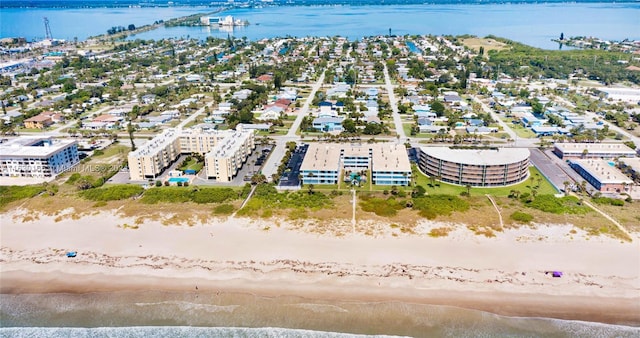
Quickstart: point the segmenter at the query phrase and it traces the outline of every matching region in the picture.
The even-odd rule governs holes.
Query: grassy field
[[[487,188],[473,187],[471,188],[470,192],[472,196],[481,196],[487,194],[494,196],[507,197],[513,189],[522,192],[520,193],[530,192],[532,186],[538,185],[537,179],[540,178],[540,183],[538,189],[538,194],[556,194],[557,192],[553,187],[540,173],[537,168],[532,166],[529,168],[530,174],[530,179],[515,185],[504,187]],[[441,182],[437,183],[439,185],[430,186],[430,179],[425,175],[419,172],[416,180],[417,184],[423,186],[429,194],[445,194],[458,195],[463,192],[466,192],[466,187]]]
[[[197,172],[198,172],[203,168],[204,164],[205,163],[197,161],[197,159],[192,157],[190,161],[185,165],[180,167],[179,170],[183,170],[181,171],[188,170],[194,170]]]
[[[527,128],[526,128],[520,124],[516,124],[512,123],[510,118],[504,118],[503,121],[505,121],[512,130],[516,133],[518,137],[525,138],[535,138],[536,136],[531,129]]]
[[[4,208],[8,204],[14,201],[33,197],[44,191],[43,185],[32,185],[30,186],[0,186],[0,210]]]
[[[461,40],[463,45],[477,52],[479,51],[480,47],[484,47],[485,55],[491,50],[495,50],[499,51],[507,48],[506,44],[492,39],[482,38],[477,38],[466,38]]]
[[[637,201],[631,203],[625,202],[624,206],[616,206],[599,204],[595,204],[596,207],[611,216],[624,226],[627,230],[635,232],[640,232],[640,205]]]

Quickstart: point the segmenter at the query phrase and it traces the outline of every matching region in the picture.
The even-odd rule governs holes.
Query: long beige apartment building
[[[207,177],[222,182],[231,181],[251,153],[255,148],[255,138],[253,130],[244,130],[240,127],[236,130],[206,130],[198,128],[188,129],[167,129],[150,141],[135,151],[129,153],[128,158],[130,180],[139,181],[156,178],[183,154],[199,153],[205,155],[205,172]]]
[[[596,159],[600,158],[605,159],[613,159],[621,157],[635,157],[637,152],[633,149],[622,143],[554,143],[554,153],[559,157],[563,159]]]

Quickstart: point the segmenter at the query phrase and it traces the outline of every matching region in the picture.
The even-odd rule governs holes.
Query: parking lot
[[[304,144],[297,146],[292,154],[285,171],[281,177],[278,186],[285,189],[295,187],[299,187],[301,182],[299,178],[301,165],[308,148],[308,144]]]
[[[536,166],[545,177],[560,191],[564,190],[564,182],[566,181],[570,182],[572,188],[578,182],[580,182],[584,179],[570,167],[566,162],[559,158],[549,150],[545,152],[539,149],[532,148],[530,149],[531,155],[530,159],[532,164]]]
[[[194,181],[194,184],[203,185],[236,186],[241,186],[247,183],[250,183],[252,176],[257,173],[261,173],[262,168],[264,164],[272,151],[273,145],[257,145],[256,148],[248,158],[231,182],[218,182],[213,179],[208,179],[205,174],[204,169],[199,173]]]

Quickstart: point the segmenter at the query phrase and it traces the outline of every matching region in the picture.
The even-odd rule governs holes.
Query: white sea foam
[[[345,313],[349,311],[348,310],[338,306],[327,304],[302,303],[298,303],[300,304],[293,304],[292,306],[312,311],[317,313],[334,312],[341,312]]]
[[[213,328],[193,327],[148,327],[113,327],[91,328],[32,327],[22,328],[0,328],[0,336],[20,338],[25,337],[72,338],[86,338],[118,337],[122,338],[137,337],[193,337],[258,338],[314,338],[318,337],[337,338],[348,338],[365,337],[364,335],[360,335],[330,332],[279,328],[244,328],[222,327]],[[365,336],[369,337],[398,337],[396,336]]]
[[[178,307],[180,311],[201,310],[208,312],[214,313],[219,312],[223,312],[232,313],[240,305],[221,305],[207,304],[195,303],[183,301],[163,301],[161,302],[157,302],[135,303],[135,305],[140,307],[147,306],[153,306],[174,305]]]

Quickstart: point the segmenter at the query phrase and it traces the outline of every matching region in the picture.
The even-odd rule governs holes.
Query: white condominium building
[[[231,181],[251,153],[255,147],[253,133],[252,131],[234,131],[233,133],[218,142],[218,143],[205,157],[205,166],[206,174],[209,179],[215,179],[220,182],[227,182]]]
[[[243,130],[240,126],[237,130],[228,130],[224,131],[196,129],[168,129],[140,148],[128,154],[129,171],[131,180],[138,181],[157,178],[163,171],[178,159],[181,154],[199,153],[205,155],[205,171],[207,176],[221,182],[230,181],[255,147],[254,130]],[[208,169],[209,163],[216,164],[210,159],[217,159],[215,154],[219,154],[224,161],[228,160],[231,147],[239,156],[240,162],[229,167],[228,171],[218,173],[213,169]]]
[[[159,176],[162,171],[173,163],[178,158],[181,153],[180,148],[179,130],[175,129],[167,129],[146,144],[132,152],[129,153],[128,160],[130,179],[139,181]]]
[[[69,169],[79,162],[77,143],[75,140],[63,140],[43,138],[19,138],[0,145],[0,176],[9,177],[29,177],[40,178],[53,177],[62,172]]]

